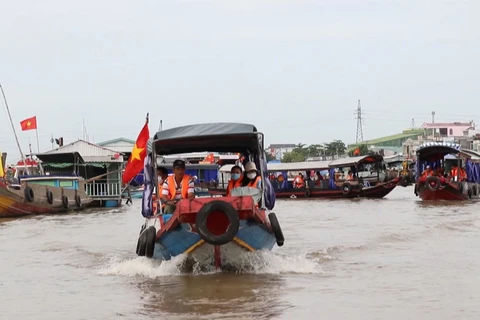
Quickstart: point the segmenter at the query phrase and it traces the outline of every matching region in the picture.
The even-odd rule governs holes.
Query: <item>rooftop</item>
[[[441,123],[423,123],[421,127],[422,128],[436,128],[455,127],[469,127],[473,126],[473,121],[469,121],[471,122],[461,122]]]
[[[350,150],[359,146],[367,144],[368,145],[373,145],[390,141],[405,138],[421,135],[423,134],[423,129],[410,129],[408,130],[404,130],[402,133],[383,137],[375,139],[364,141],[359,143],[351,144],[348,147],[349,151]]]

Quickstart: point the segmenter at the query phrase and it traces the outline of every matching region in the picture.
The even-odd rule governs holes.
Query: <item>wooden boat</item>
[[[421,145],[417,150],[417,157],[416,180],[414,194],[425,201],[434,200],[444,200],[453,201],[475,199],[479,199],[480,187],[480,154],[470,150],[462,150],[460,144],[441,142],[431,142]],[[453,165],[457,165],[459,169],[465,165],[467,176],[467,181],[459,181],[461,176],[451,177],[447,174],[441,174],[425,177],[420,174],[425,170],[428,164],[434,170],[442,167],[445,173],[449,173]]]
[[[186,254],[188,262],[214,266],[218,268],[230,266],[245,252],[261,250],[271,250],[275,244],[282,246],[284,242],[283,234],[275,213],[271,212],[275,204],[275,195],[266,174],[266,157],[264,152],[263,135],[253,125],[238,123],[213,123],[186,126],[160,131],[153,137],[152,152],[148,153],[144,170],[145,180],[145,188],[143,196],[142,215],[146,218],[137,243],[137,255],[162,260],[168,260],[181,254]],[[203,151],[229,153],[240,153],[255,163],[261,174],[263,190],[246,187],[233,189],[231,197],[211,197],[197,198],[193,200],[183,199],[179,201],[173,214],[162,214],[161,203],[153,194],[156,183],[156,176],[157,156],[171,155]]]
[[[56,175],[45,174],[43,169],[40,165],[38,175],[24,175],[23,172],[17,169],[14,181],[0,180],[0,217],[16,217],[30,215],[41,214],[64,213],[70,210],[80,210],[86,207],[92,200],[85,194],[85,182],[83,178],[75,176]],[[70,163],[77,163],[79,153],[67,153],[65,154],[56,154],[54,159],[51,154],[48,161],[51,163],[64,163],[68,161],[73,161]]]
[[[287,178],[281,185],[277,182],[273,181],[277,198],[291,198],[295,199],[314,198],[353,198],[357,197],[376,198],[382,198],[389,194],[398,184],[401,178],[398,177],[386,182],[386,177],[382,169],[382,163],[383,157],[379,155],[368,155],[363,156],[326,161],[290,163],[273,163],[268,165],[268,171],[272,173],[277,173],[281,172],[283,177],[287,177],[291,173],[297,174],[302,171],[306,179],[304,188],[294,188]],[[311,171],[328,171],[328,178],[315,182],[309,179]],[[345,176],[349,169],[356,174],[356,178],[352,181],[347,181],[341,176]]]
[[[405,187],[415,184],[415,170],[414,172],[415,166],[413,160],[405,156],[399,155],[395,155],[388,157],[384,157],[384,161],[387,167],[386,170],[387,179],[390,180],[400,176],[401,180],[399,185]]]

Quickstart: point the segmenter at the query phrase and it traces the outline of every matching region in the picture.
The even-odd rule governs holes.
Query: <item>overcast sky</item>
[[[145,114],[150,111],[152,135],[162,118],[165,128],[195,123],[229,121],[253,123],[266,134],[266,143],[321,143],[335,139],[355,143],[356,121],[353,114],[359,98],[365,113],[364,138],[369,139],[400,132],[409,127],[413,117],[417,125],[431,119],[431,111],[436,111],[436,121],[465,121],[480,119],[478,77],[480,73],[480,1],[404,0],[400,1],[326,0],[298,0],[138,1],[67,1],[61,0],[25,1],[2,1],[0,8],[0,81],[5,91],[22,147],[26,152],[30,140],[36,152],[35,131],[20,132],[20,120],[37,115],[41,149],[49,149],[51,135],[64,137],[65,144],[82,137],[82,121],[84,117],[90,137],[97,142],[123,136],[135,139],[143,124]],[[0,116],[0,149],[11,153],[10,160],[19,156],[7,118]]]

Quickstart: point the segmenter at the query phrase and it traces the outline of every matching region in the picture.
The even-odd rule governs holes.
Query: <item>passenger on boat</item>
[[[230,179],[227,187],[226,194],[227,197],[231,195],[232,188],[241,187],[243,176],[241,167],[237,165],[236,165],[231,168],[230,176],[231,174],[231,179]]]
[[[424,177],[432,176],[434,175],[434,171],[431,169],[430,165],[427,165],[425,170],[423,171],[421,176]]]
[[[173,175],[169,176],[164,182],[162,190],[162,201],[164,205],[163,213],[173,213],[175,210],[177,202],[182,199],[195,199],[194,188],[194,181],[189,175],[185,174],[185,162],[182,160],[175,160],[173,164]]]
[[[277,178],[277,180],[279,184],[283,183],[284,179],[283,174],[280,173]]]
[[[163,184],[165,180],[168,176],[168,172],[166,168],[164,167],[158,167],[157,169],[157,173],[158,189],[160,195],[160,191],[161,192]]]
[[[255,163],[251,162],[248,162],[245,166],[245,170],[247,179],[243,179],[242,184],[242,186],[246,186],[261,189],[262,187],[261,182],[261,177],[258,173]]]
[[[450,178],[454,180],[455,181],[457,181],[457,173],[458,175],[458,181],[464,181],[467,179],[467,175],[465,169],[461,167],[459,169],[457,165],[452,165],[452,168],[450,172]]]
[[[305,187],[305,183],[304,178],[302,173],[299,173],[296,177],[293,182],[293,187],[296,188],[303,188]]]
[[[348,181],[352,181],[354,180],[354,176],[352,171],[350,169],[347,174],[347,176],[345,180]]]

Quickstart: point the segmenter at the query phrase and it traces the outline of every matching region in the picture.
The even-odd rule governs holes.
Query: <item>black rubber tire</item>
[[[469,188],[467,192],[468,195],[471,200],[472,197],[472,193],[473,193],[471,188]]]
[[[478,194],[478,190],[476,184],[473,184],[472,187],[472,194],[475,196],[479,195]]]
[[[401,185],[404,187],[407,187],[409,184],[409,180],[408,176],[403,176],[401,181]]]
[[[415,182],[414,188],[414,192],[415,196],[418,196],[418,187],[416,183]]]
[[[137,244],[137,248],[136,252],[138,256],[145,256],[146,252],[146,232],[143,232],[139,237]]]
[[[145,256],[148,258],[152,258],[154,254],[155,243],[156,237],[156,230],[154,226],[150,226],[145,232],[146,236],[145,237],[146,241],[145,246]]]
[[[62,204],[63,208],[67,209],[69,208],[69,204],[68,197],[64,195],[62,197]]]
[[[305,193],[305,197],[308,197],[306,198],[310,197],[311,193],[310,189],[307,189]]]
[[[80,208],[82,204],[81,201],[81,199],[79,195],[76,195],[75,198],[75,202],[77,207]]]
[[[283,232],[281,228],[275,213],[271,212],[268,216],[271,226],[271,227],[276,239],[277,245],[280,247],[284,245],[284,237]]]
[[[53,195],[52,191],[48,190],[46,192],[46,197],[47,201],[49,204],[53,204]]]
[[[196,226],[199,234],[201,238],[206,242],[213,245],[223,245],[228,243],[232,241],[237,234],[240,225],[239,221],[238,212],[229,203],[222,201],[216,200],[205,204],[198,212],[196,218]],[[207,219],[210,214],[217,211],[221,211],[227,216],[229,221],[229,225],[225,233],[221,235],[215,235],[211,233],[208,229],[206,225]]]
[[[34,198],[34,193],[32,188],[28,186],[27,185],[24,191],[24,194],[27,201],[29,202],[33,202],[35,197]]]
[[[352,185],[348,183],[344,183],[342,186],[342,190],[343,194],[347,195],[348,194],[350,193],[352,189]]]
[[[438,177],[434,176],[428,176],[425,182],[426,189],[427,188],[431,191],[437,191],[440,187],[440,180]],[[431,182],[435,182],[435,186],[433,186],[432,187]]]

